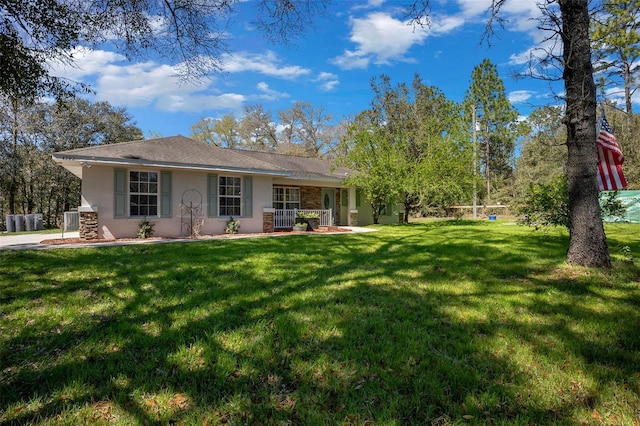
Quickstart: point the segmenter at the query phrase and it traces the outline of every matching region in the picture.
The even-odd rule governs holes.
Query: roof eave
[[[59,155],[53,154],[53,159],[64,166],[64,162],[74,162],[101,165],[124,166],[167,168],[189,170],[227,172],[278,176],[287,177],[291,176],[291,172],[271,170],[246,168],[221,166],[215,165],[191,164],[167,162],[157,162],[140,159],[121,159],[74,155]]]
[[[292,175],[287,177],[287,181],[312,181],[317,182],[338,183],[346,186],[344,183],[345,179],[341,178],[337,178],[325,176],[298,176]]]

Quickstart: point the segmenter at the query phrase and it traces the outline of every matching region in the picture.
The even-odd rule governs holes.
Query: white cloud
[[[618,105],[624,106],[626,102],[625,99],[624,86],[620,86],[618,87],[611,87],[605,90],[605,94],[604,96],[606,100],[613,102]],[[637,104],[640,99],[640,97],[634,93],[632,96],[632,103]]]
[[[180,87],[180,82],[175,76],[175,69],[167,65],[162,65],[152,62],[146,62],[127,65],[110,64],[103,67],[96,77],[95,89],[99,100],[106,100],[116,105],[126,105],[130,107],[146,106],[154,104],[160,98],[195,92],[202,88],[192,86]]]
[[[500,8],[499,15],[509,29],[517,31],[530,31],[534,29],[536,25],[536,20],[541,14],[539,6],[539,0],[512,0],[510,1],[505,1]],[[461,11],[461,17],[467,20],[481,20],[486,21],[491,11],[493,0],[456,0]]]
[[[475,18],[484,15],[487,11],[490,6],[491,6],[492,0],[458,0],[458,5],[462,11],[462,15],[466,18]]]
[[[331,60],[332,63],[342,69],[348,70],[353,69],[366,68],[369,64],[370,58],[356,51],[345,50],[343,54]]]
[[[311,70],[298,66],[284,66],[280,65],[281,61],[273,51],[257,54],[245,52],[237,52],[233,54],[224,54],[222,57],[222,67],[225,71],[230,73],[247,72],[255,72],[266,75],[291,80],[310,74]]]
[[[367,9],[373,9],[378,8],[384,4],[385,0],[367,0],[366,3],[362,4],[358,3],[351,7],[352,10]]]
[[[279,92],[270,88],[266,82],[256,84],[257,94],[223,93],[213,85],[212,80],[184,81],[178,77],[179,65],[172,66],[151,61],[131,63],[122,55],[102,50],[78,49],[72,52],[75,61],[73,65],[57,63],[50,65],[55,75],[75,81],[90,83],[96,94],[95,98],[117,106],[134,107],[153,107],[161,110],[174,112],[179,111],[195,112],[210,109],[240,109],[248,99],[274,100],[290,96],[286,93]],[[297,66],[283,66],[280,59],[272,51],[261,54],[250,54],[245,51],[232,55],[223,55],[224,66],[227,73],[252,72],[287,80],[291,80],[310,74],[310,70]],[[324,84],[331,84],[328,79]]]
[[[124,56],[116,53],[102,50],[93,50],[80,47],[72,50],[71,55],[75,62],[74,64],[67,64],[56,62],[48,64],[54,75],[76,81],[84,77],[94,75],[102,71],[104,67],[115,62],[120,62],[126,59]]]
[[[266,82],[259,82],[256,86],[260,94],[255,97],[262,100],[273,101],[282,98],[288,98],[289,94],[283,92],[279,92],[270,88]]]
[[[537,29],[541,15],[541,12],[538,3],[539,0],[519,0],[517,1],[507,1],[499,12],[504,15],[507,23],[507,28],[514,31],[520,31],[529,33],[534,39],[540,40],[541,33],[545,33]]]
[[[510,0],[503,3],[499,10],[498,15],[506,30],[527,33],[536,43],[540,42],[546,38],[548,34],[538,29],[539,20],[542,15],[539,4],[541,0]],[[486,25],[490,17],[492,5],[495,0],[457,0],[457,4],[461,11],[459,17],[466,21],[472,21],[478,24],[482,24]],[[493,29],[497,34],[500,30],[500,25],[494,18],[493,23]],[[553,7],[552,4],[546,7]]]
[[[328,92],[334,90],[340,83],[339,79],[335,74],[327,72],[322,72],[312,81],[319,83],[319,87],[321,91]]]
[[[513,91],[508,94],[508,98],[511,103],[521,103],[525,102],[531,98],[534,94],[534,92],[526,90],[516,90],[518,91]]]
[[[350,23],[352,28],[350,40],[357,45],[355,50],[345,50],[343,54],[333,59],[334,64],[344,69],[364,68],[371,62],[378,64],[387,64],[393,61],[413,62],[413,60],[405,57],[406,52],[415,44],[422,44],[428,35],[430,30],[419,28],[414,28],[405,22],[394,18],[388,14],[380,12],[373,12],[362,18],[351,18]]]
[[[535,44],[520,52],[510,55],[508,64],[519,68],[519,74],[533,76],[539,79],[556,79],[560,77],[562,66],[558,58],[562,57],[562,44],[560,40],[554,39],[549,39]]]
[[[212,109],[240,109],[246,99],[244,95],[230,93],[219,95],[207,95],[186,93],[184,94],[174,94],[160,97],[155,104],[155,107],[161,110],[172,112],[197,112]]]

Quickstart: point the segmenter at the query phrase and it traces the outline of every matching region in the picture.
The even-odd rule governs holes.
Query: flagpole
[[[474,103],[472,106],[472,117],[473,139],[473,178],[474,182],[473,195],[473,220],[477,219],[477,180],[476,176],[477,162],[476,155],[477,157],[476,148],[476,126],[477,128],[476,120],[476,106]]]

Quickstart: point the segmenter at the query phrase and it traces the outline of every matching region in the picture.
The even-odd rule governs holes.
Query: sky
[[[277,112],[288,109],[297,101],[305,101],[333,116],[336,121],[351,117],[370,106],[373,96],[370,80],[383,74],[390,77],[392,84],[411,83],[415,74],[419,74],[425,84],[437,87],[451,100],[461,103],[470,84],[472,71],[486,58],[496,65],[509,99],[523,117],[537,106],[560,103],[555,96],[563,91],[562,82],[552,82],[516,76],[525,70],[530,53],[546,45],[549,34],[537,28],[539,11],[535,0],[514,0],[506,2],[501,16],[506,19],[504,27],[495,26],[495,34],[488,42],[483,40],[490,0],[431,0],[431,25],[425,28],[413,27],[403,20],[402,7],[408,0],[333,0],[324,16],[314,18],[314,25],[288,46],[273,44],[259,31],[251,26],[253,0],[239,3],[227,29],[228,52],[221,57],[225,71],[196,82],[186,83],[175,76],[177,66],[159,58],[140,61],[129,61],[117,52],[106,49],[80,50],[74,54],[77,61],[74,67],[57,67],[54,74],[92,85],[95,94],[84,95],[94,101],[107,101],[117,107],[124,107],[147,138],[156,136],[191,135],[191,126],[202,118],[219,118],[230,113],[240,120],[244,106],[260,104],[277,119]]]

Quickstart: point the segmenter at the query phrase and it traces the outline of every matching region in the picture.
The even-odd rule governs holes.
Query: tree
[[[313,157],[322,157],[324,153],[330,150],[334,143],[333,133],[331,127],[332,116],[326,113],[322,107],[315,108],[308,102],[302,101],[298,101],[290,108],[284,111],[280,111],[278,114],[282,128],[278,151],[293,154],[307,155]]]
[[[566,93],[566,109],[564,122],[567,128],[567,139],[568,155],[566,164],[569,208],[570,238],[567,261],[572,264],[596,267],[611,267],[611,262],[599,206],[596,173],[597,156],[596,147],[596,97],[589,36],[590,20],[587,0],[558,0],[560,8],[562,28],[560,34],[563,44],[563,54],[564,66],[563,77]]]
[[[520,199],[526,194],[530,186],[536,184],[548,184],[559,176],[565,176],[563,165],[566,161],[567,154],[565,145],[566,137],[566,131],[562,121],[564,113],[561,107],[545,106],[533,110],[529,115],[527,122],[531,129],[530,133],[524,137],[521,145],[520,156],[518,157],[515,177],[517,192]]]
[[[339,158],[338,163],[358,171],[353,175],[348,177],[347,181],[361,190],[364,198],[369,201],[372,211],[374,225],[378,223],[383,210],[388,203],[400,199],[402,192],[401,183],[407,170],[404,153],[398,149],[398,144],[394,141],[389,140],[385,134],[378,128],[370,126],[366,117],[359,115],[350,131],[343,141],[347,154]]]
[[[39,95],[48,94],[63,97],[85,87],[54,76],[48,62],[74,63],[74,49],[84,46],[90,47],[107,41],[129,58],[144,57],[149,54],[160,55],[177,63],[185,78],[197,78],[222,69],[220,55],[226,51],[225,30],[227,21],[233,12],[233,5],[242,0],[93,0],[5,0],[0,3],[0,58],[0,93],[25,100],[35,99]],[[258,8],[258,26],[275,39],[285,42],[302,33],[316,15],[323,13],[328,0],[308,0],[297,2],[285,0],[261,0],[254,5]]]
[[[569,226],[567,180],[563,165],[566,161],[567,154],[565,146],[566,136],[565,128],[562,122],[564,115],[563,109],[559,107],[547,106],[535,109],[531,112],[527,120],[531,130],[529,134],[523,138],[522,145],[516,168],[516,203],[520,221],[525,224],[533,226]]]
[[[195,140],[202,142],[219,146],[216,139],[215,126],[216,120],[210,117],[203,117],[191,126],[190,128],[192,132],[191,137]]]
[[[239,129],[239,135],[242,142],[242,147],[248,149],[262,151],[276,151],[278,143],[277,130],[270,111],[265,111],[261,104],[245,106],[244,111],[244,116],[240,122]]]
[[[605,75],[610,79],[617,79],[622,82],[624,89],[624,98],[627,112],[630,117],[633,112],[632,105],[632,96],[637,88],[637,77],[639,69],[638,62],[640,58],[640,0],[604,0],[603,5],[603,13],[595,15],[592,34],[594,54],[598,58],[596,71],[605,71]]]
[[[232,113],[224,115],[221,119],[215,119],[210,117],[202,118],[191,126],[192,133],[191,137],[196,140],[222,147],[229,148],[237,148],[241,145],[239,124],[236,120]]]
[[[4,98],[4,102],[0,104],[0,167],[0,189],[3,194],[3,200],[7,200],[7,205],[2,206],[3,212],[8,206],[8,213],[13,214],[17,211],[16,200],[19,188],[19,174],[23,161],[19,148],[18,130],[21,123],[20,106],[15,98]]]
[[[577,265],[596,267],[609,267],[611,263],[597,196],[596,165],[597,161],[596,142],[596,107],[595,88],[591,58],[589,0],[557,0],[538,4],[543,14],[540,29],[553,32],[550,38],[559,37],[563,44],[562,58],[556,58],[551,51],[548,57],[543,59],[540,65],[544,66],[558,59],[566,92],[566,115],[564,121],[567,131],[567,175],[570,227],[570,239],[566,262]],[[419,25],[428,24],[429,1],[413,1],[408,11],[412,24]],[[510,0],[492,0],[490,7],[491,15],[486,31],[491,35],[494,19],[500,21],[500,10]],[[559,14],[551,7],[552,3],[559,5]]]
[[[385,199],[385,204],[389,200],[402,203],[405,211],[403,222],[408,221],[408,216],[412,210],[420,208],[420,199],[415,190],[417,178],[417,166],[421,153],[415,140],[415,118],[412,113],[412,102],[410,90],[404,82],[392,87],[390,78],[384,74],[379,77],[371,79],[371,87],[374,93],[374,97],[370,109],[361,114],[361,118],[386,142],[384,146],[393,152],[395,167],[388,167],[387,171],[376,171],[376,173],[385,173],[390,176],[386,178],[393,184]]]
[[[131,122],[131,118],[124,109],[114,108],[106,102],[92,103],[79,99],[53,104],[40,102],[23,105],[5,98],[0,104],[0,160],[2,166],[0,174],[0,196],[3,210],[7,209],[11,213],[24,213],[37,212],[44,213],[45,226],[55,226],[62,212],[78,206],[80,202],[80,180],[69,172],[55,164],[51,158],[52,152],[103,144],[142,139],[142,132]]]
[[[514,153],[515,142],[520,130],[517,124],[518,113],[507,98],[504,85],[498,74],[496,66],[488,59],[484,59],[472,72],[471,83],[465,97],[465,106],[468,117],[471,117],[471,106],[475,104],[477,128],[479,128],[478,137],[479,144],[483,146],[481,157],[481,166],[486,182],[486,205],[491,203],[492,182],[512,175],[512,160]]]
[[[404,82],[393,87],[387,75],[371,81],[374,94],[371,108],[357,115],[349,137],[344,140],[342,164],[359,171],[351,181],[363,190],[371,201],[375,221],[383,206],[391,202],[402,202],[405,212],[404,221],[408,222],[409,213],[429,208],[443,208],[468,196],[472,177],[471,162],[468,135],[464,126],[460,107],[447,99],[437,88],[424,85],[417,74],[410,89]]]
[[[415,75],[412,86],[414,97],[412,111],[414,135],[410,147],[413,151],[412,155],[417,161],[413,186],[413,198],[417,200],[421,210],[425,212],[431,209],[442,211],[450,206],[469,199],[473,186],[472,147],[469,142],[468,122],[464,119],[462,107],[447,98],[438,88],[424,85],[419,76]],[[412,197],[405,197],[405,223],[411,210],[408,202]]]
[[[213,131],[218,145],[224,147],[234,149],[240,147],[239,125],[233,114],[226,114],[220,119],[215,121]]]

